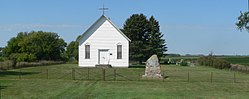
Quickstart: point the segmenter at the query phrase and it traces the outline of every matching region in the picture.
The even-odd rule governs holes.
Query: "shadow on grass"
[[[127,68],[145,68],[145,65],[131,65]]]
[[[41,72],[24,72],[20,71],[22,72],[18,71],[1,71],[0,73],[0,77],[4,77],[10,75],[26,75],[37,74]]]
[[[6,87],[8,86],[0,85],[0,86],[0,90],[8,88]]]

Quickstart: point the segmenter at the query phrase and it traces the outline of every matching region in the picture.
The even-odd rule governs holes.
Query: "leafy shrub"
[[[181,63],[180,61],[180,66],[188,66],[188,63],[186,61],[182,61]]]
[[[7,61],[0,62],[0,70],[4,70],[11,69],[13,65],[13,61],[9,60],[5,60]]]
[[[205,57],[201,57],[198,59],[198,63],[201,65],[208,66],[220,69],[229,68],[231,67],[231,64],[227,61],[223,59],[217,58],[213,56],[203,56]]]
[[[0,62],[3,62],[4,60],[4,58],[2,57],[0,57]]]

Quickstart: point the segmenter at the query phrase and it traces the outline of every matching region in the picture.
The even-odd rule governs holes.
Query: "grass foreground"
[[[134,77],[134,79],[128,80],[122,79],[122,77],[116,77],[117,81],[114,81],[113,78],[107,76],[106,81],[102,80],[101,76],[94,79],[95,76],[101,75],[101,73],[94,75],[89,76],[93,79],[88,80],[84,78],[80,79],[79,75],[76,75],[76,80],[70,79],[71,75],[69,71],[72,71],[72,68],[79,69],[83,69],[76,66],[78,65],[67,64],[57,65],[35,67],[31,67],[22,69],[23,73],[20,80],[18,74],[19,69],[13,70],[9,70],[9,73],[1,73],[0,78],[1,89],[0,92],[1,98],[6,99],[18,99],[22,98],[29,99],[39,98],[44,99],[50,98],[51,99],[66,99],[70,98],[83,99],[95,99],[93,98],[102,99],[154,99],[173,99],[177,98],[181,99],[185,98],[190,99],[196,98],[201,99],[243,99],[249,99],[249,78],[248,74],[234,72],[227,70],[220,70],[207,67],[200,66],[190,67],[186,67],[167,65],[162,65],[162,71],[168,76],[164,81],[160,80],[142,80],[136,79],[138,72],[143,72],[145,68],[117,68],[117,73],[124,75],[124,76],[129,75],[128,77]],[[46,71],[47,68],[49,68],[49,73],[54,71],[50,69],[54,69],[55,73],[50,73],[49,79],[46,78],[46,72],[37,72],[40,71]],[[210,75],[211,71],[213,77],[210,81]],[[236,82],[234,82],[234,74],[236,74]],[[136,72],[133,76],[132,72]],[[65,76],[61,78],[61,77],[57,75]],[[85,74],[80,75],[84,77]],[[87,70],[84,67],[83,70]],[[189,78],[187,76],[189,73]],[[59,77],[61,79],[56,79]]]

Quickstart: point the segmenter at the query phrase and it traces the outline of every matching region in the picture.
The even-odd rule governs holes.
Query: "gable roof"
[[[86,30],[77,41],[78,42],[80,42],[84,37],[88,31],[92,28],[103,18],[109,22],[110,23],[111,23],[111,24],[115,29],[119,31],[119,33],[129,41],[131,41],[124,33],[111,22],[110,19],[108,18],[104,15],[102,15],[99,19]]]

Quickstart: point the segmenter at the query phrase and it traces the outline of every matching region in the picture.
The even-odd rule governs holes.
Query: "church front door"
[[[98,57],[99,61],[99,64],[109,64],[109,51],[107,50],[99,50],[99,59]]]

